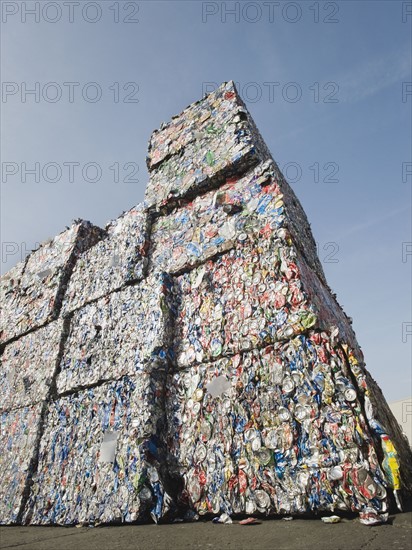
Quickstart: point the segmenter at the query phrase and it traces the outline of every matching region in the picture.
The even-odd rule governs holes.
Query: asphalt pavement
[[[213,550],[217,549],[258,550],[412,550],[412,511],[407,513],[391,515],[387,524],[376,526],[364,526],[357,519],[342,518],[341,522],[336,524],[325,524],[319,519],[296,519],[289,521],[278,519],[262,520],[260,524],[243,526],[236,522],[230,525],[214,524],[210,521],[201,521],[193,523],[179,523],[159,525],[136,525],[85,527],[44,527],[28,526],[0,528],[0,549],[45,550],[173,550]]]

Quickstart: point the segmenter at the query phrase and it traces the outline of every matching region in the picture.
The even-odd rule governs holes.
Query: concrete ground
[[[412,546],[412,511],[401,514],[391,515],[388,524],[371,527],[360,524],[357,519],[343,519],[339,524],[325,524],[319,519],[297,519],[286,521],[279,519],[265,520],[259,525],[243,526],[235,522],[231,525],[214,524],[210,522],[182,523],[159,525],[140,525],[96,527],[0,527],[0,549],[15,548],[25,550],[129,550],[199,550],[231,549],[242,550],[376,550],[410,550]]]

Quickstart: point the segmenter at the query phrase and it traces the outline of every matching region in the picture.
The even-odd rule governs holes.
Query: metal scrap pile
[[[233,84],[228,82],[153,133],[149,146],[147,200],[99,230],[84,222],[44,246],[2,278],[1,290],[6,302],[2,328],[3,355],[0,376],[3,399],[0,509],[1,523],[64,524],[122,522],[169,519],[176,514],[277,514],[284,515],[344,510],[358,512],[363,523],[385,522],[391,497],[401,506],[401,491],[412,491],[412,455],[377,386],[367,371],[350,322],[327,285],[305,213],[269,153]],[[60,242],[71,243],[63,254],[57,251]]]

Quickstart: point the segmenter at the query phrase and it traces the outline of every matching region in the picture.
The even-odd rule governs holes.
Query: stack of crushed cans
[[[142,205],[138,205],[115,220],[108,223],[104,231],[102,239],[79,258],[72,273],[64,299],[62,308],[64,314],[72,311],[83,305],[85,301],[91,301],[106,295],[113,291],[123,287],[126,283],[132,283],[143,279],[146,273],[147,260],[146,253],[149,242],[149,215]]]
[[[80,221],[44,244],[34,251],[21,263],[8,274],[1,278],[2,314],[0,324],[0,344],[20,336],[57,318],[60,312],[62,300],[75,263],[79,256],[101,238],[102,230],[86,221]]]
[[[412,492],[412,457],[409,445],[366,366],[350,322],[327,285],[308,221],[296,196],[279,171],[234,86],[230,81],[154,132],[149,144],[148,166],[150,174],[145,200],[100,230],[83,221],[41,247],[2,278],[2,362],[0,372],[3,451],[0,460],[0,522],[7,524],[92,524],[171,520],[211,515],[300,515],[356,511],[365,525],[386,522],[390,505],[402,508],[402,497]]]

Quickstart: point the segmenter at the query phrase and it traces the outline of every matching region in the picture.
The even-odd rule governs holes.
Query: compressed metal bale
[[[107,383],[56,399],[50,403],[40,446],[38,468],[23,515],[23,523],[64,525],[84,523],[130,522],[151,517],[156,521],[167,512],[169,499],[163,488],[160,471],[162,452],[159,430],[163,424],[163,413],[164,375],[145,372],[135,377],[124,377],[118,381]]]
[[[94,244],[101,236],[101,229],[85,221],[76,222],[68,229],[58,235],[53,239],[44,243],[28,257],[21,275],[19,284],[13,290],[8,299],[0,321],[0,343],[3,344],[14,338],[55,319],[59,313],[66,285],[78,256],[85,250]]]
[[[8,410],[40,403],[46,399],[53,384],[60,353],[60,344],[64,336],[64,324],[62,320],[57,320],[6,345],[0,361],[0,392],[2,396],[0,410]]]
[[[269,152],[247,111],[232,81],[221,85],[217,90],[198,102],[191,105],[182,113],[153,133],[150,142],[147,162],[150,174],[150,178],[145,197],[148,205],[158,208],[182,198],[193,196],[201,190],[220,185],[230,174],[239,173],[269,157]]]
[[[280,227],[287,229],[292,235],[296,234],[294,219],[298,214],[298,201],[273,161],[269,160],[261,163],[245,174],[228,178],[221,187],[198,196],[188,203],[177,206],[169,213],[158,218],[153,225],[149,255],[151,271],[161,269],[172,273],[187,270],[200,264],[219,253],[241,246],[245,235],[265,238]],[[316,247],[307,222],[302,219],[299,225],[301,233],[306,226],[304,240],[295,237],[294,241],[300,249],[302,255],[324,284],[325,280],[322,268],[316,256]],[[316,262],[312,259],[314,254]]]
[[[108,295],[75,311],[70,320],[68,337],[65,343],[57,379],[57,391],[61,393],[92,385],[105,380],[116,379],[127,374],[132,375],[145,368],[146,363],[150,362],[151,368],[166,368],[168,354],[172,339],[169,306],[169,289],[172,283],[166,274],[157,274],[139,283]]]
[[[205,363],[169,375],[167,405],[169,462],[176,478],[183,479],[182,501],[200,513],[284,514],[339,510],[362,511],[372,507],[378,515],[387,511],[387,481],[378,460],[379,444],[368,424],[356,391],[352,384],[346,355],[333,335],[311,331],[308,336],[301,335],[287,342],[240,354],[211,363]]]
[[[239,237],[245,234],[257,234],[268,224],[272,224],[273,230],[283,224],[283,204],[281,192],[272,177],[273,173],[270,162],[261,164],[241,178],[230,178],[217,190],[211,191],[197,197],[189,203],[181,207],[177,207],[169,214],[158,218],[153,227],[150,254],[151,269],[162,269],[172,273],[198,265],[217,254],[239,245]]]
[[[71,276],[62,306],[62,313],[66,314],[84,305],[126,285],[144,278],[147,261],[146,256],[150,227],[150,218],[143,204],[139,204],[108,224],[105,229],[105,237],[81,255],[78,260]]]
[[[0,459],[0,524],[14,524],[19,522],[21,509],[26,497],[35,466],[36,452],[41,425],[42,402],[37,404],[1,413],[1,421],[0,444],[1,448]]]
[[[208,190],[224,184],[229,177],[239,178],[261,161],[270,161],[271,169],[282,193],[288,215],[288,229],[302,246],[302,250],[308,263],[317,273],[324,283],[325,279],[322,267],[317,256],[316,246],[307,217],[298,199],[281,172],[262,139],[256,126],[240,97],[233,82],[229,82],[221,85],[218,89],[199,101],[191,105],[169,123],[154,132],[149,143],[148,165],[151,176],[146,192],[147,203],[160,209],[165,205],[181,204],[182,199],[187,201]],[[229,151],[236,150],[235,156]]]
[[[175,339],[176,360],[179,367],[262,346],[273,341],[288,339],[313,327],[330,329],[335,325],[351,345],[356,345],[356,340],[347,318],[335,300],[322,285],[315,273],[307,277],[308,269],[303,258],[284,228],[276,229],[269,228],[267,234],[258,236],[242,234],[242,246],[175,278],[175,291],[177,304]]]

